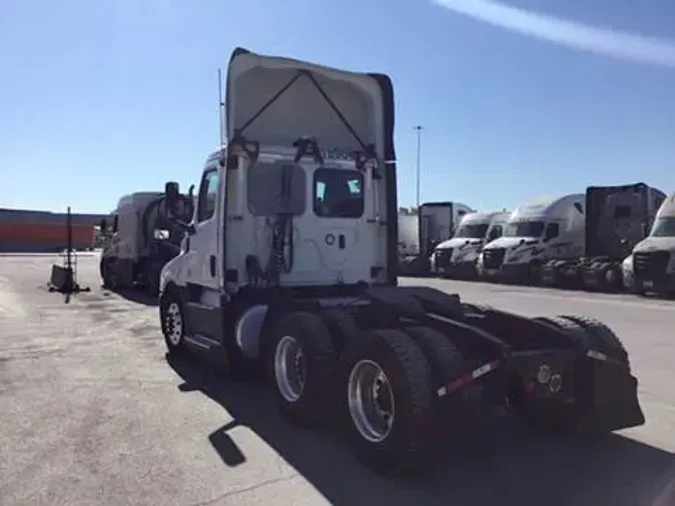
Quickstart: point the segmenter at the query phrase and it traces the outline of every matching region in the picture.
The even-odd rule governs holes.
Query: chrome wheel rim
[[[296,402],[302,395],[305,387],[306,367],[302,348],[296,339],[291,336],[284,336],[278,343],[275,351],[274,366],[275,378],[279,392],[284,399],[288,402]]]
[[[372,360],[360,360],[351,370],[348,382],[348,404],[350,415],[355,427],[361,436],[368,441],[378,443],[386,439],[389,435],[392,429],[395,417],[395,408],[393,391],[389,379],[381,367]]]
[[[179,345],[183,335],[182,324],[182,318],[179,304],[175,302],[171,302],[167,308],[165,319],[165,325],[167,337],[170,343],[175,346]]]

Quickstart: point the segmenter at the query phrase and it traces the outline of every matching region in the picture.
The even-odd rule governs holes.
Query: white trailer
[[[419,255],[419,220],[417,215],[407,214],[398,214],[398,238],[399,254],[400,258],[415,256]]]
[[[540,269],[542,264],[551,259],[573,259],[584,253],[585,241],[584,194],[569,194],[562,197],[541,199],[519,206],[509,217],[505,226],[503,236],[485,245],[478,259],[477,266],[479,276],[500,281],[519,283],[537,283],[540,278]]]
[[[488,213],[477,212],[466,214],[460,223],[452,238],[437,245],[432,256],[432,271],[440,276],[470,278],[476,276],[476,263],[479,255],[484,245],[502,236],[504,227],[511,213],[505,211]]]

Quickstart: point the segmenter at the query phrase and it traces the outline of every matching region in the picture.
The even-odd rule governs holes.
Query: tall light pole
[[[421,125],[416,125],[413,129],[417,131],[417,149],[416,172],[416,203],[417,211],[419,214],[420,202],[420,173],[421,151],[421,133],[424,127]]]

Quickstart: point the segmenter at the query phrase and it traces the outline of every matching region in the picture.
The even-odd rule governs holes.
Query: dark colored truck
[[[621,263],[631,252],[635,245],[644,239],[648,234],[659,207],[666,197],[665,193],[644,183],[615,186],[589,186],[586,191],[585,220],[585,255],[579,258],[568,260],[551,260],[542,266],[541,282],[545,286],[608,292],[622,291],[624,285],[622,275]]]

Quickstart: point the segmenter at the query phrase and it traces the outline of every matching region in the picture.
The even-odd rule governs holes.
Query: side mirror
[[[180,190],[178,182],[166,182],[164,196],[167,209],[172,215],[177,207],[180,194]]]
[[[193,235],[197,232],[193,224],[185,222],[179,219],[174,217],[170,217],[171,222],[177,225],[178,226],[185,232],[189,235]]]

